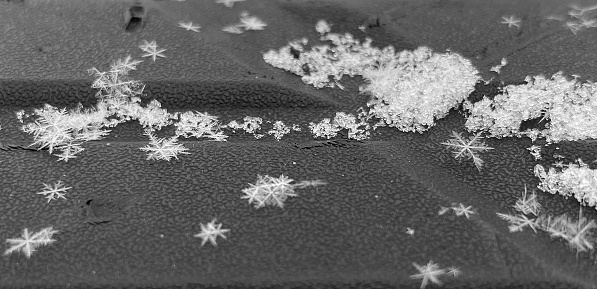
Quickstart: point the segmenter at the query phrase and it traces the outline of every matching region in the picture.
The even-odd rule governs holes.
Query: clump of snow
[[[366,69],[362,74],[368,84],[360,90],[373,96],[367,104],[370,108],[369,113],[382,120],[388,125],[399,129],[405,132],[415,131],[421,133],[435,125],[435,120],[445,117],[451,109],[457,107],[474,89],[474,85],[480,78],[479,74],[470,61],[455,53],[434,53],[429,47],[420,47],[412,51],[405,50],[395,54],[392,49],[384,49],[386,52],[385,56],[374,69]]]
[[[588,82],[582,83],[574,79],[568,80],[561,71],[548,78],[542,75],[533,77],[529,76],[525,77],[526,85],[509,85],[504,88],[504,93],[496,96],[493,100],[486,98],[473,104],[465,100],[463,108],[470,112],[465,125],[469,131],[486,130],[492,137],[527,136],[533,139],[544,136],[548,142],[571,141],[590,138],[597,138],[597,87],[594,83]],[[536,129],[524,132],[520,131],[521,124],[525,121],[534,119],[547,121],[545,129]]]
[[[552,167],[547,170],[541,165],[537,164],[534,170],[535,176],[539,178],[542,182],[537,187],[541,190],[553,194],[560,194],[566,198],[573,197],[584,206],[597,207],[597,170],[590,169],[588,165],[578,159],[578,164],[571,163],[560,169]]]
[[[445,116],[450,109],[460,104],[468,94],[474,90],[474,85],[479,78],[478,72],[468,60],[455,53],[434,53],[429,47],[421,47],[413,51],[396,52],[394,47],[389,46],[382,49],[371,46],[372,39],[367,38],[362,43],[350,34],[330,33],[330,25],[321,19],[317,24],[316,29],[321,35],[321,41],[329,41],[333,45],[324,45],[314,46],[309,50],[305,48],[308,42],[306,38],[296,40],[277,50],[270,50],[263,55],[264,60],[269,64],[301,76],[304,83],[312,85],[317,88],[330,87],[344,87],[339,83],[344,75],[352,76],[359,75],[364,77],[367,83],[361,90],[365,93],[369,93],[372,97],[368,105],[370,109],[369,113],[388,125],[398,128],[403,131],[413,131],[422,132],[433,126],[435,120]]]

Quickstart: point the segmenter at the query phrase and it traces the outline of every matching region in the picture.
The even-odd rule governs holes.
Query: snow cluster
[[[457,107],[474,89],[474,85],[480,78],[477,71],[470,61],[455,53],[436,53],[427,47],[420,47],[412,51],[405,50],[395,54],[392,49],[383,49],[387,51],[376,68],[363,71],[363,76],[367,83],[360,91],[368,93],[373,97],[367,104],[370,108],[369,113],[383,120],[388,125],[399,129],[405,132],[423,132],[435,125],[435,120],[445,117],[451,109]]]
[[[548,142],[571,141],[592,138],[597,138],[597,86],[593,83],[588,82],[582,83],[575,80],[569,80],[559,71],[550,78],[541,75],[533,77],[527,76],[525,85],[509,85],[504,88],[504,93],[496,96],[493,100],[486,98],[473,104],[467,101],[462,106],[471,113],[464,126],[470,131],[484,130],[494,137],[527,136],[533,139],[544,136]],[[546,128],[542,130],[536,129],[529,131],[521,132],[520,127],[523,122],[534,119],[543,120],[547,122]]]
[[[474,85],[479,78],[478,72],[467,59],[455,53],[434,53],[429,47],[420,47],[413,51],[396,52],[394,47],[390,46],[381,49],[371,46],[372,40],[368,38],[362,43],[350,34],[330,33],[330,25],[323,21],[318,21],[316,29],[321,35],[320,41],[329,41],[332,45],[313,46],[309,51],[305,47],[309,41],[305,38],[296,40],[277,50],[271,50],[263,54],[264,60],[269,64],[301,76],[304,83],[312,85],[317,88],[330,87],[343,87],[339,82],[344,75],[352,76],[359,75],[364,77],[367,84],[361,88],[362,92],[370,94],[372,98],[368,104],[372,115],[381,119],[388,125],[398,128],[403,131],[413,131],[422,132],[434,125],[434,121],[447,115],[450,109],[459,105],[474,89]]]

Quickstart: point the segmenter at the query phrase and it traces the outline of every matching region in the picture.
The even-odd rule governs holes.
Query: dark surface
[[[412,263],[425,264],[431,259],[443,268],[456,265],[464,273],[456,278],[442,275],[443,288],[596,288],[595,254],[574,254],[565,243],[528,230],[509,234],[506,223],[494,214],[510,212],[525,186],[536,186],[533,168],[536,162],[525,149],[532,144],[528,139],[487,140],[494,150],[483,155],[486,165],[480,173],[471,162],[457,163],[441,144],[454,130],[463,131],[464,118],[454,111],[425,134],[406,134],[382,127],[363,143],[314,140],[307,135],[306,123],[332,117],[336,111],[355,112],[369,97],[358,93],[359,78],[342,80],[347,90],[315,89],[302,83],[299,78],[263,63],[260,53],[304,36],[316,41],[315,22],[323,18],[334,23],[333,32],[350,32],[359,38],[372,37],[376,46],[394,45],[399,49],[428,45],[439,51],[449,48],[472,59],[483,73],[507,55],[510,63],[501,73],[506,81],[516,81],[528,74],[551,74],[559,70],[595,77],[592,43],[596,40],[593,30],[575,36],[564,29],[543,31],[539,16],[567,6],[563,3],[551,4],[547,1],[474,1],[381,1],[359,6],[359,2],[245,1],[229,9],[212,1],[148,2],[143,26],[127,33],[122,14],[131,5],[124,2],[95,1],[87,5],[48,4],[42,1],[0,3],[2,24],[11,23],[0,51],[1,141],[18,146],[31,141],[13,115],[15,110],[48,102],[55,105],[93,104],[94,94],[87,68],[107,69],[109,62],[130,54],[139,58],[138,42],[156,39],[168,58],[143,62],[131,76],[147,84],[145,100],[156,98],[168,109],[195,109],[219,116],[223,123],[249,115],[301,125],[304,130],[277,141],[270,136],[257,140],[250,135],[232,134],[228,142],[182,141],[191,153],[171,162],[149,161],[139,148],[148,144],[139,126],[133,123],[117,126],[105,141],[88,143],[78,158],[65,163],[43,151],[17,149],[0,150],[0,238],[17,238],[24,227],[35,231],[52,225],[59,231],[54,244],[39,248],[30,259],[15,253],[0,261],[0,282],[3,287],[152,287],[391,288],[419,288],[421,280],[408,278],[417,272]],[[298,191],[299,196],[288,200],[284,209],[269,207],[256,210],[241,198],[241,190],[256,180],[257,174],[285,175],[297,181],[320,179],[330,184]],[[543,164],[552,164],[551,154],[564,154],[564,162],[596,158],[594,144],[584,142],[545,146]],[[268,22],[266,30],[234,35],[219,31],[220,27],[235,21],[244,9]],[[578,214],[578,202],[539,192],[539,201],[550,214]],[[231,232],[214,247],[192,236],[215,217]],[[48,202],[35,192],[59,179],[72,188],[64,200]],[[469,218],[437,214],[439,208],[456,202],[473,206],[478,213]],[[498,22],[502,14],[524,15],[529,24],[516,35]],[[177,21],[194,20],[203,27],[198,35],[176,27]],[[365,34],[355,28],[364,22],[371,28]],[[596,210],[585,210],[584,215],[597,220]],[[405,233],[408,226],[416,231],[412,236]]]

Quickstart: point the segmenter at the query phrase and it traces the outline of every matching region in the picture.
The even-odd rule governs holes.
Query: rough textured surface
[[[594,253],[575,256],[564,243],[527,230],[513,235],[495,212],[510,212],[524,185],[534,186],[533,161],[526,150],[531,141],[518,139],[488,140],[495,150],[482,156],[487,164],[480,173],[472,164],[456,162],[441,144],[453,130],[462,131],[464,120],[454,112],[425,134],[404,134],[380,127],[369,141],[348,144],[338,140],[316,142],[304,131],[275,142],[271,136],[258,140],[247,134],[233,134],[227,143],[184,141],[191,154],[173,162],[148,162],[139,148],[147,144],[139,126],[131,123],[116,127],[105,141],[84,144],[85,150],[78,158],[65,163],[43,151],[17,149],[31,138],[21,132],[13,110],[48,103],[60,106],[93,103],[94,95],[86,69],[94,67],[104,71],[112,61],[130,54],[139,59],[141,40],[156,40],[167,56],[154,62],[146,59],[131,76],[147,84],[145,100],[157,98],[169,109],[193,109],[220,116],[224,122],[250,115],[302,125],[333,116],[336,111],[353,112],[367,101],[367,96],[358,94],[359,78],[342,80],[347,90],[315,89],[303,84],[299,78],[264,64],[260,53],[301,37],[319,38],[313,27],[318,19],[327,19],[335,32],[351,32],[357,37],[371,37],[378,46],[393,45],[400,49],[412,49],[424,44],[438,51],[450,49],[474,60],[474,64],[485,73],[503,57],[510,59],[502,74],[506,81],[518,81],[528,74],[552,74],[559,70],[595,79],[595,35],[591,29],[576,36],[556,24],[544,22],[541,17],[569,9],[560,1],[445,1],[351,1],[239,1],[231,10],[212,1],[142,1],[146,9],[140,26],[125,32],[124,14],[132,1],[0,1],[0,107],[0,148],[13,145],[16,149],[0,150],[0,238],[14,238],[24,227],[33,230],[55,225],[60,231],[54,244],[40,248],[30,259],[14,253],[0,263],[0,284],[5,287],[92,286],[138,287],[143,286],[236,287],[419,288],[421,281],[408,278],[417,272],[411,263],[425,264],[431,259],[443,267],[456,266],[464,272],[457,278],[441,276],[445,288],[595,288]],[[323,179],[330,184],[298,191],[299,196],[288,200],[285,209],[267,208],[256,210],[241,198],[241,190],[259,174],[286,175],[296,180]],[[566,155],[565,161],[596,158],[594,143],[566,143],[547,147],[543,165],[553,162],[553,153]],[[244,9],[268,22],[266,31],[250,31],[237,36],[220,31],[222,26],[235,22]],[[202,246],[193,235],[215,216],[230,233],[227,240],[218,239],[218,246]],[[577,214],[578,203],[550,195],[538,195],[541,204],[553,214]],[[34,192],[59,179],[72,188],[63,200],[48,202]],[[463,202],[479,211],[471,218],[437,214],[440,207]],[[527,23],[519,32],[498,23],[502,15],[517,14]],[[177,28],[178,21],[194,21],[202,26],[200,34]],[[597,212],[585,212],[589,218],[597,219]],[[413,236],[406,233],[408,226],[416,231]],[[366,25],[366,34],[357,28]]]

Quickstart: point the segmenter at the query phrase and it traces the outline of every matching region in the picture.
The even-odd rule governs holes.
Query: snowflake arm
[[[539,202],[538,202],[536,198],[537,198],[535,191],[531,194],[531,196],[527,198],[527,188],[525,183],[525,188],[522,199],[519,198],[514,206],[514,207],[517,211],[521,212],[526,215],[527,214],[532,214],[536,216],[538,215],[540,210],[541,210],[541,206]]]
[[[518,216],[513,216],[508,214],[496,213],[499,217],[509,222],[510,224],[508,227],[510,232],[517,232],[522,231],[525,226],[529,226],[535,233],[537,233],[536,226],[537,224],[535,219],[530,219],[524,215],[522,214],[516,215]]]
[[[240,28],[243,28],[239,25],[235,24],[231,25],[229,25],[222,28],[222,31],[227,32],[233,34],[242,34],[244,31]]]
[[[143,43],[138,47],[145,52],[148,51],[157,49],[157,45],[155,40],[150,42],[146,40],[143,40]]]
[[[486,146],[484,142],[480,140],[483,138],[478,134],[475,135],[466,140],[458,133],[452,130],[452,138],[442,144],[446,146],[451,149],[453,154],[454,158],[460,161],[464,158],[472,159],[477,169],[480,171],[484,163],[484,161],[476,154],[476,150],[481,152],[493,149],[493,148]]]
[[[578,35],[577,34],[582,28],[582,27],[579,22],[571,21],[567,21],[564,25],[564,27],[568,28],[574,35]]]
[[[465,215],[467,219],[470,219],[470,215],[476,213],[472,210],[472,206],[465,207],[461,202],[458,207],[455,206],[451,208],[456,214],[456,216],[460,216]]]
[[[447,270],[446,274],[452,275],[453,277],[457,277],[462,274],[462,272],[459,268],[452,266],[450,267],[448,267]]]
[[[149,152],[147,160],[163,160],[170,161],[170,159],[174,157],[178,160],[178,154],[190,154],[185,151],[189,150],[181,144],[176,143],[177,141],[177,137],[172,137],[168,139],[164,138],[158,138],[151,133],[150,131],[146,131],[146,135],[148,135],[151,141],[149,145],[139,149],[144,151]]]

